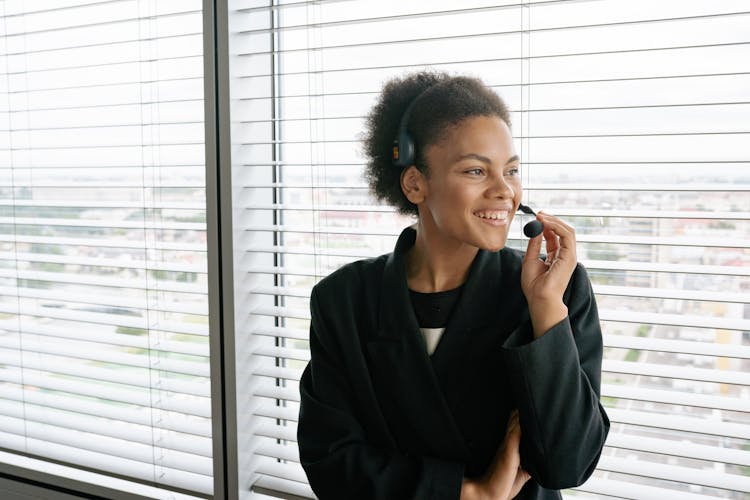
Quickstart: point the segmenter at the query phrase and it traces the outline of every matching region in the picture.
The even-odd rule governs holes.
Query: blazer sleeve
[[[603,350],[601,329],[596,305],[591,285],[584,268],[579,264],[572,277],[564,298],[568,311],[568,317],[553,327],[538,339],[534,340],[530,322],[526,322],[509,336],[502,349],[502,356],[508,367],[514,401],[519,410],[522,434],[520,451],[522,466],[541,486],[551,489],[562,489],[577,486],[586,481],[596,467],[610,427],[609,419],[600,403],[601,366]]]
[[[315,288],[310,300],[312,316],[310,331],[311,359],[302,376],[300,383],[301,398],[298,431],[298,443],[301,462],[313,491],[321,500],[336,499],[415,499],[454,500],[459,498],[464,468],[463,464],[434,458],[405,455],[370,443],[358,416],[362,411],[354,388],[357,384],[357,375],[348,372],[341,347],[326,326]]]

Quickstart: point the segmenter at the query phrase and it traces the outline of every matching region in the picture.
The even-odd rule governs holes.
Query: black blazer
[[[534,341],[526,301],[520,286],[522,252],[506,249],[493,253],[480,250],[471,267],[465,287],[433,356],[428,356],[409,298],[403,258],[416,239],[413,228],[403,230],[393,253],[349,264],[331,274],[314,287],[310,301],[312,316],[310,335],[311,360],[302,376],[298,439],[301,461],[312,488],[320,499],[459,499],[462,477],[480,476],[486,469],[503,439],[510,411],[519,408],[522,436],[520,453],[523,468],[533,477],[516,498],[529,499],[558,499],[560,489],[582,484],[594,471],[609,429],[609,420],[599,402],[602,340],[596,305],[584,267],[577,266],[564,296],[570,316]]]

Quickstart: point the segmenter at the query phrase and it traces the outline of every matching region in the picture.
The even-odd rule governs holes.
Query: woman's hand
[[[461,491],[461,500],[509,500],[515,497],[530,478],[529,474],[521,468],[519,450],[521,435],[521,429],[517,410],[514,410],[510,415],[504,440],[484,476],[477,480],[465,479]]]
[[[542,234],[529,240],[527,251],[522,264],[521,286],[528,303],[535,339],[539,337],[567,316],[567,308],[562,301],[562,297],[576,266],[576,242],[574,229],[558,218],[539,211],[537,218],[545,226]],[[542,243],[542,236],[546,243],[546,260],[539,259]]]

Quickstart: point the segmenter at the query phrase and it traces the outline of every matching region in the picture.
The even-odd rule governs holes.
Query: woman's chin
[[[482,244],[478,245],[480,249],[490,252],[497,252],[503,249],[506,245],[506,238],[501,241],[496,241],[482,242]]]

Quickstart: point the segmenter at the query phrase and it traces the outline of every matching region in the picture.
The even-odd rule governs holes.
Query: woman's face
[[[426,188],[423,202],[419,204],[419,218],[437,230],[435,236],[449,243],[463,243],[486,250],[495,251],[502,249],[506,243],[511,221],[522,199],[519,159],[515,151],[510,130],[503,120],[495,116],[479,116],[466,119],[450,129],[439,143],[427,147],[425,152],[429,173],[426,179]]]

